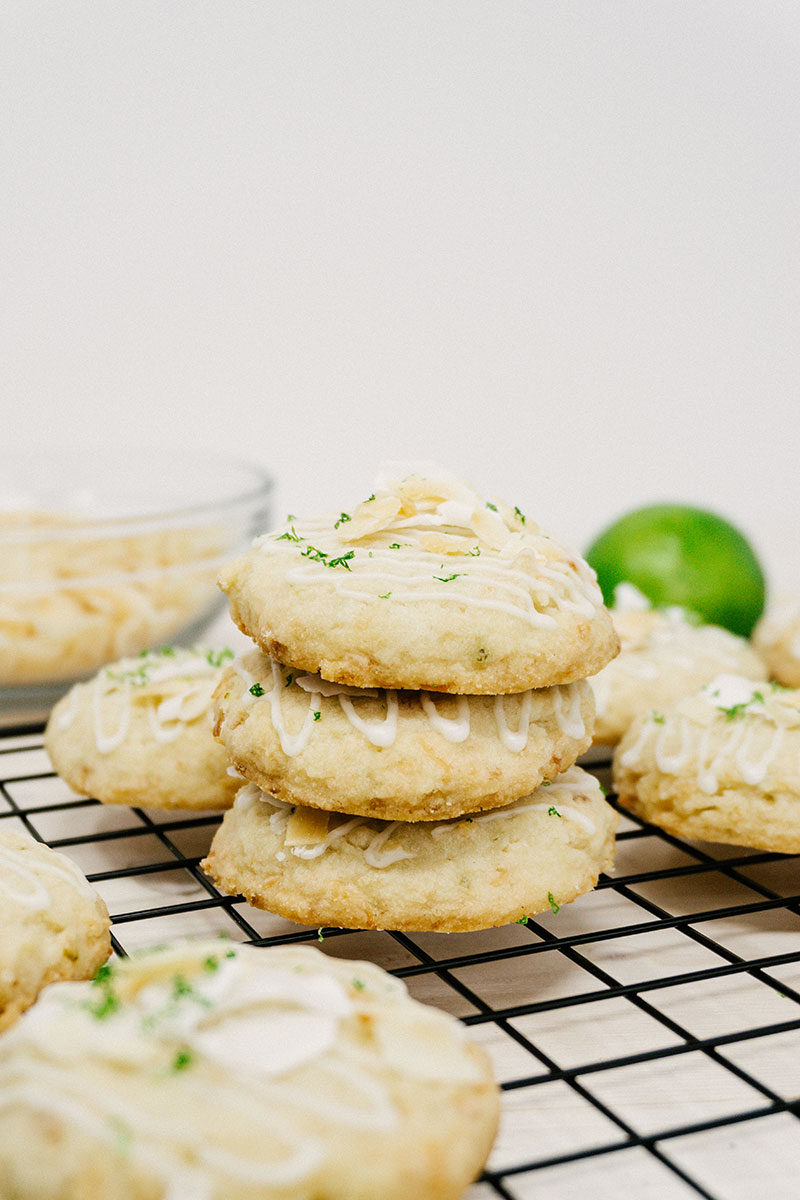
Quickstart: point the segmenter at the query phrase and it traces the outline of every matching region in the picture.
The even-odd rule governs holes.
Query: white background
[[[111,453],[152,444],[212,449],[259,460],[277,476],[277,512],[345,506],[366,494],[377,463],[387,457],[436,458],[515,503],[579,547],[621,509],[666,497],[717,507],[754,537],[775,584],[800,583],[797,529],[800,248],[798,233],[800,10],[795,2],[724,0],[527,0],[282,0],[0,0],[0,240],[3,296],[0,395],[5,448],[93,444]]]

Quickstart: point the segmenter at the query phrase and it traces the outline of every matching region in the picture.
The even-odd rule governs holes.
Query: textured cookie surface
[[[217,941],[166,949],[108,965],[92,985],[56,985],[0,1044],[0,1194],[7,1200],[62,1200],[66,1197],[153,1200],[456,1200],[482,1167],[496,1129],[499,1098],[485,1057],[454,1018],[410,999],[404,985],[371,964],[333,959],[310,947],[254,948]]]
[[[281,531],[261,537],[250,551],[230,563],[221,573],[220,586],[228,594],[232,616],[241,629],[277,660],[332,681],[356,686],[425,689],[468,694],[498,694],[568,682],[598,672],[616,652],[618,643],[591,568],[540,531],[517,510],[484,501],[471,487],[457,480],[412,474],[404,479],[384,478],[367,501],[336,517],[294,522]]]
[[[785,597],[770,605],[756,627],[753,636],[754,645],[776,680],[783,685],[791,687],[800,687],[800,597]]]
[[[266,791],[290,803],[393,820],[427,820],[501,806],[533,791],[542,781],[569,767],[590,743],[593,709],[591,687],[583,681],[509,696],[459,696],[380,689],[358,689],[321,680],[319,676],[294,672],[256,651],[227,670],[215,694],[216,730],[238,772]]]
[[[243,788],[216,834],[203,868],[228,892],[242,894],[253,904],[311,926],[456,931],[506,924],[571,900],[594,887],[599,874],[612,860],[616,813],[605,801],[597,779],[574,766],[556,780],[503,809],[442,822],[389,822],[343,816],[290,806],[248,785]]]
[[[0,1032],[12,1025],[23,1011],[32,1005],[45,985],[58,980],[78,980],[90,978],[110,954],[109,917],[105,904],[71,860],[36,841],[24,832],[0,826],[0,904],[3,908],[0,923]]]
[[[610,610],[622,646],[620,655],[591,680],[596,702],[595,744],[615,745],[636,716],[652,709],[660,710],[695,692],[722,673],[743,675],[754,680],[764,680],[767,674],[763,662],[746,640],[717,626],[692,624],[680,609],[639,611]]]
[[[672,709],[637,718],[620,743],[614,757],[614,783],[621,803],[647,820],[681,836],[792,853],[800,852],[800,691],[786,690],[734,676],[721,676],[694,696],[679,701]]]
[[[233,654],[229,651],[204,651],[167,648],[106,666],[92,681],[74,686],[52,711],[44,742],[57,773],[76,790],[108,803],[164,808],[213,809],[228,807],[235,796],[236,783],[227,773],[229,762],[223,749],[212,736],[211,696]]]

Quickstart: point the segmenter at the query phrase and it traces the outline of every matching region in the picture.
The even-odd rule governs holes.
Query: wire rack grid
[[[698,1196],[713,1200],[749,1200],[761,1189],[781,1197],[800,1196],[800,951],[800,896],[796,857],[685,842],[622,814],[614,876],[603,876],[593,893],[525,924],[467,934],[409,934],[303,928],[220,893],[198,868],[220,817],[106,806],[74,794],[52,771],[39,728],[25,727],[0,735],[0,829],[13,822],[73,858],[104,897],[113,917],[113,947],[119,955],[178,937],[217,933],[260,945],[312,941],[334,956],[369,959],[404,979],[412,995],[459,1016],[491,1056],[503,1095],[501,1129],[485,1173],[465,1200],[571,1200],[589,1191],[594,1200],[616,1200],[623,1187],[638,1199],[667,1200]],[[607,784],[608,762],[591,767]]]

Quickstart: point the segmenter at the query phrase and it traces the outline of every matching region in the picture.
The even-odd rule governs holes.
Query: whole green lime
[[[688,506],[672,504],[648,506],[629,512],[604,530],[585,552],[587,560],[595,570],[607,605],[613,603],[614,589],[621,582],[633,583],[656,607],[680,605],[696,613],[704,622],[720,625],[740,635],[749,636],[765,605],[765,577],[754,551],[743,535],[725,519],[711,512]]]

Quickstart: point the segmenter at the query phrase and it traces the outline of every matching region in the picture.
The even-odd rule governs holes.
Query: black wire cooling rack
[[[798,858],[685,842],[623,814],[614,877],[602,877],[595,892],[527,924],[468,934],[407,934],[302,928],[221,894],[198,869],[219,818],[112,807],[75,796],[52,772],[39,728],[26,727],[0,735],[0,824],[20,823],[38,838],[71,856],[105,898],[113,917],[113,946],[119,955],[180,936],[221,933],[260,945],[312,941],[334,956],[370,959],[404,979],[413,995],[459,1016],[491,1055],[504,1094],[501,1129],[486,1172],[466,1199],[605,1200],[625,1193],[638,1200],[676,1200],[697,1195],[715,1200],[749,1200],[759,1194],[783,1198],[800,1197],[800,906]],[[608,763],[591,767],[607,783]]]

